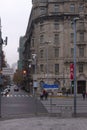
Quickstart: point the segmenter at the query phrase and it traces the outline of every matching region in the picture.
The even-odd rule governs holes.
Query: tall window
[[[79,55],[80,57],[84,57],[84,47],[80,47],[79,50]]]
[[[71,48],[71,57],[75,56],[74,55],[74,48]]]
[[[44,29],[44,25],[42,24],[40,24],[40,31],[43,31]]]
[[[54,24],[54,29],[57,30],[59,29],[59,24],[60,23],[56,22]]]
[[[59,34],[55,34],[54,37],[54,42],[56,45],[59,44]]]
[[[80,22],[79,25],[79,27],[84,29],[84,22]]]
[[[44,65],[42,63],[40,66],[40,71],[43,72],[44,72]]]
[[[60,5],[56,4],[54,6],[54,11],[55,13],[59,12],[59,6]]]
[[[71,42],[75,41],[74,40],[74,33],[71,33]]]
[[[41,15],[46,14],[46,8],[44,7],[40,7],[40,13]]]
[[[82,73],[83,71],[83,64],[79,64],[79,72]]]
[[[40,43],[43,43],[44,41],[44,35],[41,35],[40,38]]]
[[[40,50],[40,58],[43,58],[44,56],[44,51],[42,50]]]
[[[84,6],[83,5],[79,5],[79,12],[82,12],[84,8]]]
[[[59,48],[55,48],[55,58],[59,57]]]
[[[70,12],[75,12],[75,6],[76,5],[72,4],[70,6]]]
[[[59,74],[59,64],[55,64],[55,74]]]
[[[84,40],[84,33],[80,33],[80,41],[83,42]]]

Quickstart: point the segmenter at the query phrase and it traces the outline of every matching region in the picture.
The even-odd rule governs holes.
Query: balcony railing
[[[77,57],[76,60],[77,63],[87,63],[87,57]],[[73,58],[65,58],[64,61],[64,63],[70,63],[74,61]]]

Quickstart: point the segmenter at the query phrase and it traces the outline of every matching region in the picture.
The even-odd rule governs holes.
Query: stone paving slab
[[[0,130],[87,130],[87,118],[67,118],[61,119],[60,117],[60,119],[56,117],[30,117],[30,118],[14,119],[7,120],[1,121],[0,122]]]

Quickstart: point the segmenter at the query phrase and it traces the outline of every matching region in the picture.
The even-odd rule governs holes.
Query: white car
[[[2,90],[1,95],[7,95],[9,93],[7,91],[3,91]]]
[[[58,96],[62,96],[63,95],[62,92],[58,92],[57,95]]]

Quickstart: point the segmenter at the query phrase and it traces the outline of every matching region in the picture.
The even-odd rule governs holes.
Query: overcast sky
[[[27,28],[29,18],[32,5],[31,1],[33,0],[0,0],[0,15],[1,19],[2,31],[2,37],[4,40],[7,35],[8,39],[8,45],[6,46],[3,45],[3,49],[5,53],[7,63],[11,65],[16,62],[17,62],[18,58],[18,54],[17,50],[19,46],[19,40],[20,36],[24,36]]]

